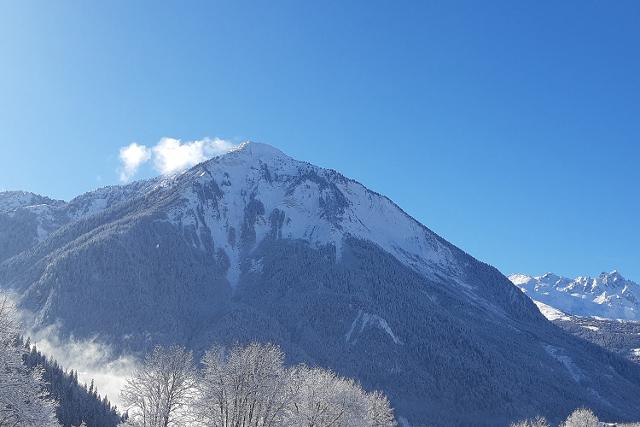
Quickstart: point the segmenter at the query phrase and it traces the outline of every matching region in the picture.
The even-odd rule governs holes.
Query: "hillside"
[[[22,239],[13,236],[13,248],[0,265],[0,286],[18,292],[22,309],[33,311],[35,329],[57,324],[64,336],[97,337],[120,351],[140,354],[156,343],[181,343],[200,353],[213,343],[276,342],[293,361],[332,368],[342,375],[359,379],[366,389],[384,389],[399,416],[416,425],[495,425],[543,413],[558,421],[579,405],[591,407],[605,419],[640,419],[640,367],[570,335],[546,320],[529,298],[496,269],[469,256],[415,220],[387,198],[334,171],[292,159],[271,146],[251,143],[178,174],[88,193],[66,203],[56,203],[43,217],[26,205],[3,212],[4,224],[24,221]],[[37,225],[51,217],[46,234],[37,235]]]

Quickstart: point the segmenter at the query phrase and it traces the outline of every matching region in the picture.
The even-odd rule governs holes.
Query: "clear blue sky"
[[[629,278],[640,280],[640,1],[429,1],[403,2],[381,1],[344,2],[268,1],[243,2],[47,1],[0,1],[0,189],[23,189],[65,199],[96,187],[118,182],[118,149],[132,141],[152,146],[164,135],[187,140],[211,136],[238,141],[249,139],[272,144],[293,157],[338,170],[393,199],[409,213],[456,245],[505,272],[539,273],[551,270],[563,275],[590,274],[616,268]]]

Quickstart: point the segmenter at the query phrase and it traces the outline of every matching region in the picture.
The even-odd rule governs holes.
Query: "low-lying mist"
[[[120,396],[120,392],[127,379],[135,369],[137,360],[133,355],[116,355],[109,345],[102,343],[96,338],[84,340],[77,339],[73,337],[67,338],[62,337],[57,326],[50,326],[39,330],[29,330],[26,334],[42,353],[49,357],[54,359],[66,370],[73,370],[77,371],[79,382],[89,384],[93,380],[98,392],[102,397],[107,396],[111,402],[115,404],[122,410]]]

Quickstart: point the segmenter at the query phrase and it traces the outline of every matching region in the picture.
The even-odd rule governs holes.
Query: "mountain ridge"
[[[416,424],[451,425],[495,425],[542,413],[559,421],[576,406],[587,405],[606,416],[619,419],[640,418],[640,368],[566,334],[545,320],[531,300],[493,267],[470,256],[405,213],[393,201],[336,172],[293,159],[278,150],[252,143],[176,174],[90,192],[71,200],[60,212],[65,222],[40,240],[29,240],[0,262],[0,287],[17,292],[21,308],[34,312],[34,328],[59,325],[62,336],[97,337],[121,351],[140,354],[159,343],[180,343],[200,353],[213,343],[269,341],[279,344],[292,361],[324,366],[361,381],[367,389],[384,389],[401,415]],[[28,214],[19,210],[11,219],[16,222]],[[0,212],[0,239],[4,231]]]
[[[579,316],[590,316],[615,319],[640,320],[640,285],[630,280],[625,279],[616,269],[610,272],[602,272],[597,277],[583,276],[578,276],[574,279],[559,276],[553,273],[547,273],[541,276],[530,276],[522,274],[515,274],[508,276],[511,281],[533,299],[566,313]]]

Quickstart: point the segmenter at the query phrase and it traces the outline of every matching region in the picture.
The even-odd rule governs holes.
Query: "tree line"
[[[283,352],[276,345],[252,343],[246,346],[234,346],[230,348],[215,346],[205,353],[200,369],[196,368],[191,352],[180,346],[156,347],[128,381],[122,392],[122,398],[128,410],[127,425],[141,427],[198,426],[243,427],[330,427],[388,427],[396,424],[388,399],[381,392],[366,392],[354,380],[343,378],[328,370],[300,365],[285,368]]]
[[[561,423],[559,427],[597,427],[606,426],[629,427],[640,427],[640,423],[617,423],[613,424],[601,422],[591,409],[585,408],[578,408],[569,415],[566,420]],[[551,425],[545,417],[538,416],[538,417],[531,419],[527,419],[512,423],[510,427],[550,427]]]
[[[106,397],[100,397],[92,381],[88,387],[78,382],[77,372],[63,370],[56,361],[46,357],[19,335],[15,309],[5,297],[0,302],[0,427],[40,427],[61,426],[114,427],[118,425],[141,427],[180,427],[185,426],[218,427],[295,427],[388,427],[397,425],[387,397],[379,392],[367,392],[354,380],[341,377],[330,370],[302,365],[285,367],[283,351],[276,345],[255,343],[227,348],[216,345],[205,353],[199,365],[195,363],[191,352],[180,346],[158,347],[148,354],[128,380],[121,395],[127,411],[122,417]]]

